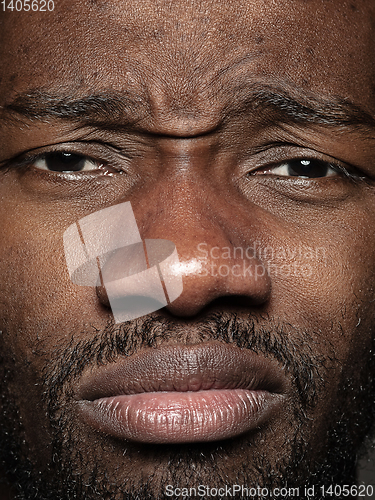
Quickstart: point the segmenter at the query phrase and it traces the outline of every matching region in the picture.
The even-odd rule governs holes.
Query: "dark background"
[[[374,442],[370,456],[366,459],[362,459],[360,463],[359,470],[359,484],[372,485],[374,486],[374,494],[370,497],[358,497],[358,500],[366,500],[367,498],[371,498],[375,499],[375,444]]]

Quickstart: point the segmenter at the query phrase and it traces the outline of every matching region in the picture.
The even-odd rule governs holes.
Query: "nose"
[[[160,279],[166,296],[165,309],[171,316],[186,317],[195,316],[219,299],[227,299],[231,297],[231,302],[245,304],[249,307],[261,306],[269,299],[271,288],[271,281],[266,269],[257,252],[257,222],[246,219],[246,232],[241,231],[244,224],[243,216],[235,217],[231,206],[216,194],[208,189],[203,189],[199,183],[175,182],[163,182],[163,188],[156,186],[148,192],[146,204],[144,196],[132,202],[135,218],[143,241],[168,240],[174,244],[177,251],[178,259],[168,259],[156,280]],[[168,297],[168,283],[176,283],[182,281],[182,290],[176,299]],[[97,290],[98,297],[103,304],[108,304],[108,299],[102,285]],[[150,284],[146,293],[151,297],[155,297],[155,276],[153,276],[153,285]],[[134,290],[137,289],[139,281],[137,277],[133,277]],[[128,285],[124,292],[124,296],[130,294]],[[117,287],[117,295],[121,295],[121,290]]]
[[[265,266],[257,255],[256,241],[246,240],[231,227],[230,220],[224,220],[213,215],[197,211],[192,217],[191,210],[188,217],[180,204],[177,214],[164,214],[153,226],[151,233],[153,238],[164,236],[175,243],[180,261],[171,266],[168,270],[171,276],[182,279],[183,287],[182,293],[165,307],[169,313],[175,316],[187,317],[196,315],[219,299],[227,299],[231,297],[233,302],[255,306],[259,306],[267,301],[270,295],[271,287],[271,282]],[[211,211],[205,206],[206,213]]]

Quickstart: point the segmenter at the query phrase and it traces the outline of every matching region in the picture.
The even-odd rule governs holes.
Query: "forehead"
[[[272,2],[265,0],[230,1],[218,0],[143,1],[97,0],[77,2],[69,0],[55,0],[54,12],[21,13],[1,12],[0,69],[0,98],[2,102],[12,99],[15,94],[40,88],[78,92],[82,90],[115,89],[132,91],[157,111],[167,107],[177,113],[194,113],[199,108],[202,113],[209,113],[222,106],[232,88],[243,81],[291,86],[311,92],[348,99],[371,113],[375,113],[375,66],[374,5],[373,1],[276,0]]]

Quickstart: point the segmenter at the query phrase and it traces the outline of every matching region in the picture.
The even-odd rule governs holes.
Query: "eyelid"
[[[241,170],[248,175],[252,175],[257,171],[279,167],[280,165],[297,160],[312,160],[324,162],[339,174],[351,180],[361,180],[366,179],[366,175],[355,167],[341,160],[330,156],[325,153],[296,144],[282,143],[273,143],[267,145],[254,154],[249,156],[242,165]]]
[[[98,161],[82,155],[78,155],[76,156],[83,158],[86,164],[90,164],[94,167],[86,169],[77,171],[70,171],[67,164],[67,169],[63,171],[54,171],[47,168],[47,160],[48,154],[52,154],[57,152],[45,153],[41,155],[34,160],[32,164],[34,168],[51,172],[56,173],[62,173],[66,172],[75,173],[81,173],[91,171],[99,170],[103,166],[103,162]]]
[[[104,172],[107,167],[110,173],[122,173],[126,171],[130,157],[117,148],[109,144],[103,144],[92,141],[87,142],[83,141],[77,141],[75,142],[66,142],[47,146],[32,150],[27,151],[5,162],[1,169],[3,170],[16,169],[21,170],[29,167],[33,167],[34,163],[41,160],[50,153],[71,153],[82,157],[103,167],[96,170]],[[94,170],[82,171],[73,172],[74,175],[94,173]],[[55,175],[60,172],[45,170],[51,174]],[[38,168],[39,171],[44,169]],[[64,172],[59,173],[64,175]]]
[[[347,178],[353,180],[357,180],[361,178],[358,172],[355,171],[354,167],[346,166],[340,162],[335,162],[313,158],[307,158],[310,160],[314,160],[321,161],[327,164],[330,169],[334,172]],[[286,164],[290,161],[308,159],[306,158],[293,158],[293,159],[282,162],[279,164],[274,166],[274,168],[281,165]],[[320,178],[333,177],[335,175],[331,174]],[[273,174],[276,175],[278,174]]]
[[[56,171],[50,170],[37,165],[39,163],[45,161],[46,157],[49,153],[68,152],[72,152],[65,150],[54,150],[41,153],[31,154],[27,154],[14,162],[15,167],[19,169],[30,167],[40,171],[43,171],[52,175],[57,175],[55,174],[64,175],[65,173],[69,173],[69,175],[81,175],[93,173],[97,171],[102,171],[106,168],[106,164],[104,161],[93,158],[84,154],[74,153],[83,158],[88,162],[92,163],[93,165],[97,165],[97,167],[92,169],[77,171],[69,171],[68,169],[65,171]],[[118,170],[109,168],[112,173]]]
[[[257,175],[263,175],[259,172],[264,171],[264,175],[273,175],[285,177],[293,177],[286,173],[278,172],[271,172],[280,169],[284,168],[282,167],[287,167],[289,163],[296,161],[302,161],[306,160],[313,161],[318,161],[326,164],[331,171],[328,175],[322,176],[322,178],[330,177],[336,174],[344,173],[344,169],[338,165],[337,166],[329,162],[324,161],[313,158],[293,158],[288,160],[282,161],[273,165],[270,165],[265,167],[261,167],[253,171],[252,174]],[[293,176],[296,177],[302,177],[300,176]]]

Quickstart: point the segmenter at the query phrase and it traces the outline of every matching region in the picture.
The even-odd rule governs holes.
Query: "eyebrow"
[[[3,119],[14,120],[25,118],[32,121],[41,120],[59,119],[70,121],[101,125],[120,124],[129,125],[137,123],[145,113],[145,106],[139,96],[134,96],[126,92],[114,92],[110,90],[81,97],[75,96],[69,93],[52,93],[40,90],[36,90],[20,94],[11,102],[2,107]]]
[[[361,130],[369,134],[372,139],[375,133],[375,118],[359,106],[348,99],[337,96],[323,97],[292,87],[287,88],[256,84],[251,86],[245,85],[236,88],[237,103],[228,114],[238,113],[246,113],[255,116],[259,114],[273,123],[287,123],[319,125],[344,129]]]
[[[280,123],[313,124],[340,128],[361,129],[373,139],[375,131],[375,118],[348,99],[337,97],[323,98],[299,90],[260,84],[245,84],[234,89],[223,112],[222,124],[235,115],[249,114],[260,118],[263,122]],[[138,95],[131,94],[125,91],[118,92],[108,90],[81,97],[74,96],[69,93],[52,93],[39,90],[19,94],[12,102],[0,108],[0,117],[4,120],[44,120],[59,119],[110,128],[134,126],[150,113],[146,102]]]

